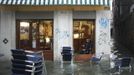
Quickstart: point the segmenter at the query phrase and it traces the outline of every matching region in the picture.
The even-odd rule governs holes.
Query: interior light
[[[75,35],[74,33],[74,38],[79,38],[79,34],[77,32]]]
[[[46,43],[49,43],[50,42],[50,38],[48,37],[44,38],[46,39]]]
[[[29,27],[29,23],[27,22],[20,22],[20,26],[25,27]]]

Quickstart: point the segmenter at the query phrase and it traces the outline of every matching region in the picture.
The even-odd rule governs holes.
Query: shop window
[[[90,20],[92,21],[88,20],[74,20],[73,27],[74,41],[74,46],[75,52],[79,52],[78,53],[83,49],[82,44],[83,46],[87,39],[89,39],[93,42],[91,43],[94,43],[94,30],[95,26],[94,28],[95,24],[94,26],[94,21]]]
[[[51,20],[17,20],[17,27],[16,31],[17,35],[17,46],[18,48],[27,49],[34,49],[32,50],[37,49],[48,50],[52,50],[53,40],[52,41],[53,37],[52,29],[53,27],[53,21]]]

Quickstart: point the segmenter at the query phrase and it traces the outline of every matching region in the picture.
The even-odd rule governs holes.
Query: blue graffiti
[[[69,37],[69,33],[66,31],[62,31],[64,32],[61,32],[59,39],[65,39]]]
[[[60,33],[60,31],[57,27],[55,30],[56,34]]]
[[[58,39],[66,39],[70,37],[70,35],[68,31],[61,31],[57,28],[58,29],[55,29],[56,34],[58,35]]]
[[[100,23],[101,27],[106,28],[107,27],[109,23],[109,19],[105,18],[101,18],[99,21],[99,25]]]

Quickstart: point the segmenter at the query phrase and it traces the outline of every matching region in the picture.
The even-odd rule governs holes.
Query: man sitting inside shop
[[[86,41],[84,45],[83,44],[84,50],[83,48],[80,52],[80,54],[87,54],[91,53],[91,46],[92,44],[90,39],[86,39]]]

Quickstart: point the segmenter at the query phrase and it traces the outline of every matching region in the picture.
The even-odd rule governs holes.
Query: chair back
[[[43,68],[44,64],[42,63],[44,63],[43,52],[41,51],[36,52],[32,51],[25,50],[19,49],[11,49],[12,57],[14,58],[11,59],[12,65],[12,75],[40,75],[44,74]]]
[[[24,61],[26,60],[15,59],[11,59],[12,65],[14,64],[18,64],[27,65],[35,65],[32,63]]]
[[[102,51],[100,58],[98,59],[101,60],[104,54]]]
[[[129,66],[131,62],[131,58],[129,57],[125,57],[121,59],[121,67],[128,67]]]
[[[27,53],[22,49],[11,49],[12,54],[21,54],[25,55]]]
[[[71,54],[71,47],[63,47],[62,50],[62,54]]]
[[[62,47],[62,53],[61,51],[63,61],[71,61],[72,59],[72,52],[71,47],[67,46],[63,46],[65,47]]]
[[[101,60],[104,54],[103,52],[100,56],[101,57],[96,57],[94,56],[90,59],[92,63],[93,62],[98,64]]]

